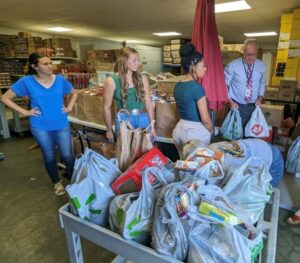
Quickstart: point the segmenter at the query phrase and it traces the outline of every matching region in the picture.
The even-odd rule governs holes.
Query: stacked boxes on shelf
[[[0,73],[0,86],[10,86],[11,84],[10,74],[8,73]]]
[[[56,57],[75,57],[74,53],[72,49],[71,41],[70,39],[62,38],[54,38],[50,39],[52,49],[54,50],[54,53]],[[49,41],[47,41],[47,46]]]
[[[166,64],[172,64],[179,65],[181,64],[181,60],[179,52],[181,45],[190,41],[191,40],[183,39],[173,39],[175,40],[170,40],[170,45],[165,45],[163,48],[163,63]]]
[[[26,70],[26,66],[24,66],[24,62],[22,62],[19,60],[3,59],[5,60],[0,60],[0,72],[3,72],[13,74],[24,74]]]
[[[26,57],[30,54],[34,52],[40,52],[44,53],[50,57],[75,57],[74,52],[72,48],[70,39],[62,38],[58,38],[44,39],[44,40],[40,37],[32,36],[31,32],[19,32],[18,36],[12,35],[0,35],[0,57],[20,57],[18,58]]]
[[[171,50],[171,46],[170,45],[167,45],[163,46],[163,63],[168,64],[172,64]]]
[[[114,72],[115,62],[119,54],[119,50],[88,50],[87,54],[87,58],[88,58],[86,62],[87,66],[87,71],[93,73],[97,72],[98,71],[107,71]]]
[[[16,36],[10,35],[0,35],[0,57],[14,57],[15,55],[13,43],[13,39],[17,37]]]
[[[28,55],[32,53],[37,51],[37,49],[43,47],[43,42],[41,37],[33,37],[31,33],[27,32],[19,32],[18,35],[18,37],[13,39],[14,49],[16,58],[17,57],[28,57]]]

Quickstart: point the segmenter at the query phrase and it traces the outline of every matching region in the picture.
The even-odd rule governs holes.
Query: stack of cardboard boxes
[[[277,101],[291,102],[298,101],[300,96],[299,88],[297,80],[281,80],[280,82],[280,86],[278,87],[267,87],[264,95],[264,99],[267,100],[273,100]]]
[[[0,61],[0,72],[8,73],[13,74],[20,74],[20,75],[25,73],[27,68],[24,64],[24,63],[19,60],[18,60],[5,59]]]
[[[34,52],[42,52],[46,54],[51,57],[53,56],[58,57],[75,57],[74,51],[72,50],[71,41],[70,39],[62,38],[58,38],[44,39],[44,40],[40,37],[32,36],[32,33],[28,32],[19,32],[18,36],[12,35],[0,35],[0,57],[28,57],[28,55]]]
[[[17,37],[13,39],[14,48],[15,56],[18,57],[28,57],[28,55],[32,53],[37,51],[37,49],[43,47],[43,41],[41,37],[35,37],[29,32],[19,32]]]
[[[222,50],[222,63],[224,67],[230,62],[233,60],[238,58],[242,56],[243,52],[243,44],[223,44],[222,47],[221,52]]]
[[[170,41],[170,45],[167,45],[163,46],[163,63],[166,64],[171,64],[180,65],[181,61],[180,55],[179,52],[181,45],[188,42],[191,40],[183,39],[175,39]]]
[[[115,63],[119,53],[119,50],[88,50],[87,55],[87,62],[86,60],[87,67],[87,71],[91,73],[94,73],[98,71],[103,71],[112,72],[114,71]]]

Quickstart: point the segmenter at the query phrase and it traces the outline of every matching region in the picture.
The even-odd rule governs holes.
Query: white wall
[[[272,69],[272,62],[273,54],[270,52],[263,52],[262,59],[263,63],[264,62],[266,66],[266,85],[269,85],[271,77]]]

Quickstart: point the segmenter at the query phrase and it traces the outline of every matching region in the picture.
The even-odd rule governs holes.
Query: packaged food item
[[[217,150],[213,150],[206,148],[199,148],[196,153],[197,156],[202,157],[206,157],[214,159],[222,163],[223,163],[224,159],[224,155],[221,151]]]
[[[179,217],[184,218],[187,214],[187,209],[190,203],[189,198],[186,192],[184,192],[178,191],[176,197],[175,195],[176,209],[177,213]]]
[[[215,206],[204,201],[202,201],[199,206],[199,212],[204,215],[212,217],[222,222],[225,222],[229,224],[234,225],[242,224],[243,222],[235,215],[227,211],[223,210],[220,209]]]
[[[189,161],[177,160],[176,163],[175,168],[179,170],[190,171],[195,171],[199,168],[201,167],[200,163],[196,161]]]
[[[142,179],[141,175],[144,168],[149,167],[156,167],[161,170],[166,163],[167,163],[167,159],[157,148],[153,147],[153,148],[143,155],[138,159],[130,166],[127,169],[124,173],[113,182],[111,186],[114,191],[117,195],[127,193],[136,192],[141,190],[142,184]],[[152,177],[153,183],[155,183],[155,179],[154,181]]]

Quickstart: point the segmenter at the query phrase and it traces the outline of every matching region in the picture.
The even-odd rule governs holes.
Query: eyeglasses
[[[258,55],[255,53],[244,53],[245,56],[250,57],[255,57]]]

